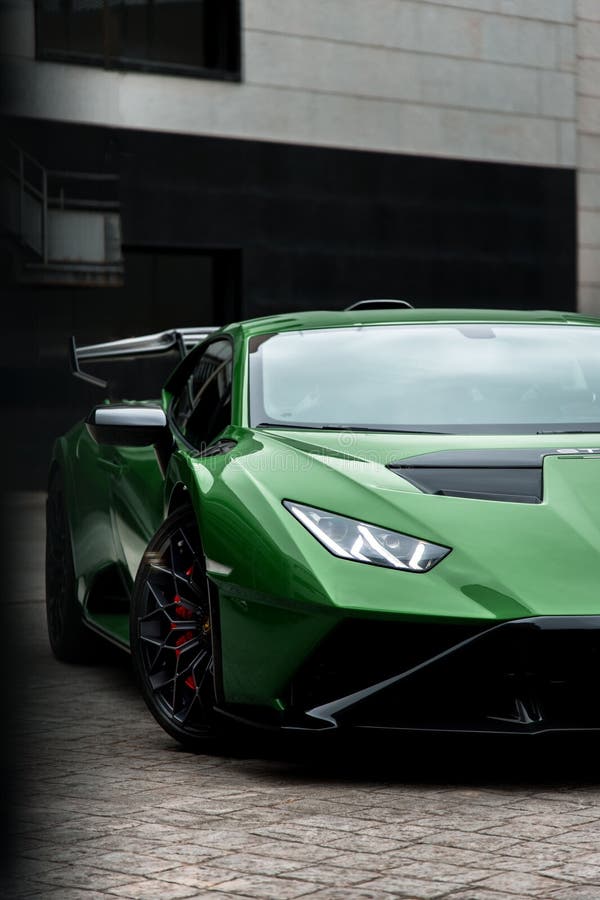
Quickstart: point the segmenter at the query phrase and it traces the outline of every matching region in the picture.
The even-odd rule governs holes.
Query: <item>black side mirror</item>
[[[106,404],[93,408],[86,421],[87,430],[97,444],[130,447],[164,445],[165,440],[170,440],[170,434],[165,413],[161,407],[127,404]]]

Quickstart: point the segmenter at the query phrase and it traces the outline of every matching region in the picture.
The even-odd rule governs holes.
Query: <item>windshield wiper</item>
[[[355,426],[332,424],[325,424],[313,425],[309,424],[301,425],[296,424],[268,423],[263,422],[254,427],[268,428],[289,429],[314,430],[341,431],[376,433],[404,434],[427,435],[425,434],[440,435],[446,435],[451,433],[445,432],[406,429],[380,428],[364,426]]]
[[[600,423],[592,428],[583,430],[549,430],[539,431],[535,433],[538,435],[565,435],[572,434],[576,435],[581,434],[593,434],[600,433]]]

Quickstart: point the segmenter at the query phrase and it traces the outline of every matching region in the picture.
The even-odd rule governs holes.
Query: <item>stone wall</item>
[[[578,0],[577,13],[577,42],[578,64],[577,68],[578,160],[579,299],[580,310],[600,316],[600,2],[596,0]]]

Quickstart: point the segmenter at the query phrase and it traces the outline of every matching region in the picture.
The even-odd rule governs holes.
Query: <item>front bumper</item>
[[[550,617],[525,618],[496,624],[444,625],[379,622],[357,619],[345,620],[325,639],[291,681],[281,725],[285,728],[316,731],[343,728],[360,728],[430,732],[446,732],[522,734],[600,730],[600,616]]]

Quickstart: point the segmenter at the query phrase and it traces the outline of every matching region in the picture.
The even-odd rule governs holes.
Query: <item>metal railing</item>
[[[16,204],[7,204],[9,221],[4,223],[22,244],[26,245],[40,257],[44,265],[49,264],[49,210],[84,210],[100,212],[118,212],[120,208],[117,193],[119,178],[117,174],[94,173],[50,170],[12,141],[4,140],[0,152],[0,167],[18,192]],[[86,196],[90,182],[97,185],[94,197]]]

